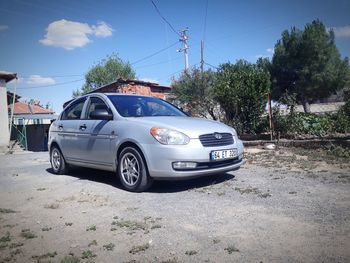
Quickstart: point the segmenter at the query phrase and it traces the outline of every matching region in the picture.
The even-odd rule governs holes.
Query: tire
[[[51,149],[50,154],[50,160],[52,169],[54,174],[61,174],[59,175],[65,174],[68,170],[68,166],[60,150],[57,146],[53,146]]]
[[[146,190],[153,184],[153,179],[149,175],[147,167],[145,162],[140,152],[136,148],[132,147],[125,147],[121,152],[119,156],[118,161],[117,173],[124,188],[129,191],[134,192],[141,192]]]

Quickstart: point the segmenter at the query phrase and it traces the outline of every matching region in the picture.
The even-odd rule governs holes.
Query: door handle
[[[63,125],[61,123],[58,127],[60,130],[63,129]]]
[[[86,124],[84,124],[80,126],[79,129],[81,130],[85,130],[87,128]]]

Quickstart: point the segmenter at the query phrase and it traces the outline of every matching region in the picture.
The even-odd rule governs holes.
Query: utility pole
[[[181,35],[180,41],[183,42],[184,47],[176,51],[180,52],[184,52],[185,60],[185,72],[188,73],[189,64],[188,61],[188,48],[189,50],[188,42],[188,38],[187,31],[188,33],[188,28],[187,28],[180,31],[180,37]]]
[[[201,42],[201,62],[200,60],[201,68],[201,72],[203,75],[204,67],[204,43],[202,39]]]

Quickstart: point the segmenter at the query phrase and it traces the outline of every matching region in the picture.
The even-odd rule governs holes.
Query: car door
[[[78,129],[78,133],[79,153],[81,159],[91,165],[108,166],[112,166],[114,161],[113,150],[113,145],[116,145],[112,141],[116,139],[116,133],[113,120],[99,120],[93,119],[90,115],[91,112],[98,109],[105,109],[111,112],[109,108],[107,103],[101,98],[96,96],[91,96],[88,100],[84,118],[79,121]]]
[[[77,140],[78,127],[82,112],[83,112],[84,105],[87,99],[84,97],[72,103],[69,107],[65,109],[61,115],[59,120],[57,121],[58,135],[58,139],[59,145],[64,156],[68,160],[79,160],[79,151],[78,147],[79,147]]]

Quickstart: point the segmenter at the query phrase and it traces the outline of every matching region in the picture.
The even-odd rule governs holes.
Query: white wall
[[[8,116],[7,97],[6,82],[4,79],[0,79],[0,152],[2,151],[6,151],[9,143],[9,123]]]

